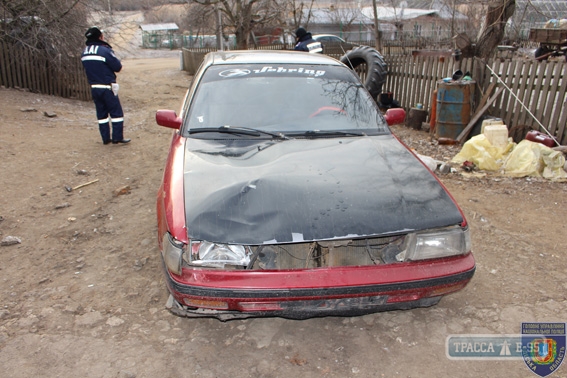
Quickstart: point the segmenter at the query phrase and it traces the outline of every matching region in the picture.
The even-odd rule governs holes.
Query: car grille
[[[256,270],[273,269],[303,269],[344,266],[358,266],[388,264],[397,262],[396,257],[403,249],[404,236],[362,239],[354,240],[338,240],[275,245],[267,245],[252,247],[253,253],[249,267]]]

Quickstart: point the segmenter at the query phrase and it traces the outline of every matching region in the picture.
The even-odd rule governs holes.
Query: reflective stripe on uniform
[[[109,123],[109,119],[107,118],[105,119],[100,119],[99,118],[98,123],[101,124]]]
[[[124,118],[122,117],[118,118],[113,118],[109,119],[112,120],[110,121],[114,123],[115,122],[123,122],[124,120]]]
[[[81,58],[82,61],[99,61],[106,62],[106,58],[102,56],[96,55],[86,55]]]
[[[307,44],[306,48],[307,47],[309,51],[309,53],[320,53],[323,51],[322,46],[320,42],[312,42],[314,43]]]
[[[111,85],[95,84],[91,85],[91,88],[95,88],[110,89],[112,88]]]

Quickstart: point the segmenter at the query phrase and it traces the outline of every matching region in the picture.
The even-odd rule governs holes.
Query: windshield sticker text
[[[295,73],[315,77],[319,77],[325,75],[326,71],[320,70],[306,69],[302,67],[298,68],[289,68],[279,67],[275,68],[271,66],[265,66],[260,69],[249,70],[245,69],[235,69],[225,70],[219,73],[219,76],[227,78],[232,78],[241,76],[245,76],[251,74],[256,74],[271,73],[282,74]]]

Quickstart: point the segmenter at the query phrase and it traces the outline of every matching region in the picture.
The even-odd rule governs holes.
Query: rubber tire
[[[376,49],[369,46],[358,46],[353,49],[348,51],[341,57],[340,61],[355,71],[359,75],[365,86],[375,100],[382,91],[382,87],[386,80],[388,71],[386,62],[381,54]]]
[[[544,55],[548,53],[552,51],[546,48],[541,46],[537,48],[534,53],[534,56],[536,59],[543,55]],[[542,60],[547,60],[547,58],[546,58]]]

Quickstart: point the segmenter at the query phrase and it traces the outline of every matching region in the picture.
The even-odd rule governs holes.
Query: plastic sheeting
[[[464,144],[461,150],[452,160],[453,163],[461,164],[467,161],[471,161],[481,170],[494,171],[498,171],[502,169],[506,156],[511,152],[514,147],[514,143],[509,139],[508,144],[503,148],[496,147],[491,144],[483,133],[472,138]]]
[[[513,150],[508,156],[504,165],[504,173],[509,176],[517,177],[532,176],[540,176],[552,180],[567,180],[567,173],[564,169],[565,159],[562,153],[554,150],[542,144],[533,142],[526,140],[522,140]]]
[[[554,150],[542,144],[524,140],[516,145],[510,138],[506,147],[500,148],[491,145],[487,138],[481,134],[472,138],[464,144],[462,149],[452,160],[453,163],[461,164],[467,161],[473,162],[480,170],[493,171],[501,171],[505,176],[518,177],[532,176],[541,177],[556,181],[567,181],[567,172],[564,171],[565,159],[562,153]]]

